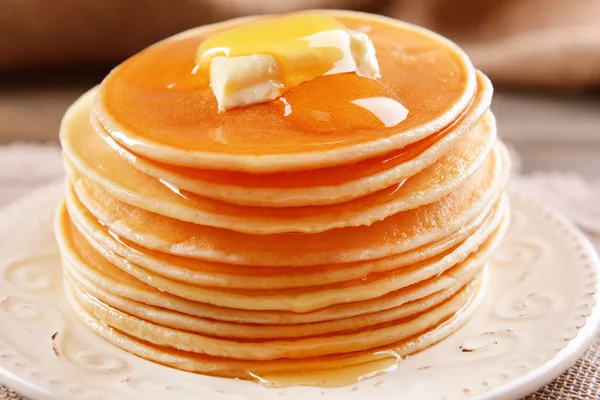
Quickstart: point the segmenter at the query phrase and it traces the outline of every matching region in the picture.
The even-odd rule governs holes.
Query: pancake
[[[180,350],[220,357],[247,360],[269,360],[281,358],[299,358],[316,357],[353,352],[386,345],[412,336],[435,326],[450,317],[465,305],[467,299],[459,293],[440,305],[407,319],[402,319],[346,334],[317,336],[304,338],[265,340],[226,340],[169,328],[148,322],[111,308],[89,295],[72,293],[76,302],[106,324],[137,338],[161,346],[168,346]]]
[[[76,218],[85,209],[89,210],[94,216],[118,235],[147,248],[172,254],[226,263],[259,266],[304,266],[359,261],[380,258],[410,250],[439,239],[457,230],[490,207],[498,196],[498,192],[505,185],[508,166],[503,164],[504,171],[487,171],[480,169],[470,177],[454,192],[431,204],[397,214],[366,227],[357,227],[331,230],[317,234],[306,234],[294,233],[274,235],[251,235],[184,222],[152,213],[119,201],[97,187],[76,185],[77,197],[69,195],[66,200],[70,213]]]
[[[369,316],[407,304],[424,301],[431,296],[447,294],[470,281],[480,272],[481,265],[469,262],[450,270],[443,276],[415,285],[408,290],[400,290],[375,299],[329,307],[308,313],[298,313],[273,310],[264,311],[250,310],[242,310],[220,307],[205,303],[194,302],[162,292],[135,279],[117,268],[106,268],[102,265],[93,266],[75,262],[72,264],[64,258],[63,263],[65,275],[70,277],[91,293],[104,293],[152,306],[214,321],[232,322],[236,325],[245,324],[258,324],[264,326],[311,324],[327,321],[334,322],[346,318],[361,316]]]
[[[421,299],[403,304],[397,307],[373,313],[328,321],[287,325],[267,325],[234,323],[192,316],[168,309],[153,306],[113,294],[90,282],[74,273],[72,278],[70,273],[66,271],[65,275],[70,286],[76,287],[78,291],[90,294],[108,306],[142,319],[159,325],[185,331],[198,333],[216,337],[262,339],[285,338],[295,338],[329,334],[372,326],[415,315],[444,302],[460,290],[464,281],[470,281],[474,278],[469,274],[453,287],[436,292]]]
[[[321,373],[322,378],[325,371],[333,369],[338,370],[343,369],[349,381],[331,383],[335,385],[354,383],[361,374],[353,375],[352,366],[387,360],[386,367],[394,367],[400,359],[430,346],[453,333],[468,320],[481,300],[480,290],[467,301],[467,306],[450,318],[444,321],[434,328],[388,346],[361,352],[316,358],[296,359],[282,359],[266,362],[257,362],[226,359],[185,352],[139,340],[101,322],[97,318],[74,301],[72,303],[75,311],[91,330],[115,345],[131,353],[155,362],[191,372],[252,380],[262,379],[273,386],[290,386],[290,377],[285,374],[312,371]],[[366,371],[386,372],[376,366],[368,365]],[[480,280],[472,283],[476,292],[480,287]],[[293,385],[298,381],[292,378]]]
[[[106,190],[111,196],[137,207],[179,220],[252,234],[272,234],[293,232],[300,233],[318,233],[333,229],[371,224],[394,214],[434,202],[453,191],[479,167],[488,170],[503,168],[499,145],[486,158],[487,148],[480,148],[476,162],[459,158],[455,160],[457,168],[453,168],[451,164],[436,163],[416,176],[364,198],[347,203],[320,207],[286,208],[257,208],[249,209],[231,205],[217,204],[212,200],[173,190],[154,180],[141,183],[139,179],[133,179],[122,169],[115,169],[120,172],[121,180],[143,189],[143,195],[113,184],[103,185],[106,181],[94,175],[91,181],[80,174],[68,158],[64,162],[72,182],[76,185],[88,187],[93,185]],[[478,135],[488,140],[484,144],[492,144],[491,136]],[[347,215],[344,219],[339,219],[340,214]]]
[[[76,274],[78,282],[84,280],[113,294],[150,305],[153,305],[204,318],[242,323],[277,324],[294,324],[316,322],[344,318],[386,310],[430,295],[453,286],[462,279],[472,277],[472,272],[478,268],[476,263],[462,263],[461,268],[454,268],[439,276],[404,290],[399,290],[372,300],[339,305],[304,314],[236,309],[217,307],[207,304],[190,301],[151,287],[108,262],[87,262],[69,248],[68,238],[72,236],[70,232],[73,228],[65,218],[58,218],[57,223],[57,237],[66,270],[72,275]],[[500,234],[504,228],[499,228]]]
[[[383,155],[362,161],[335,167],[292,172],[285,172],[266,174],[253,174],[231,171],[194,169],[158,162],[133,153],[110,137],[98,121],[95,115],[91,115],[91,124],[98,134],[126,161],[138,170],[166,182],[182,191],[186,191],[225,202],[242,205],[273,207],[320,205],[340,203],[364,196],[413,176],[437,160],[450,149],[468,132],[474,129],[490,106],[492,91],[491,84],[485,75],[478,73],[478,92],[467,111],[445,129],[413,144]],[[85,95],[81,100],[83,109],[96,90]],[[495,130],[495,121],[483,129]]]
[[[67,156],[66,166],[72,182],[98,186],[120,200],[149,211],[188,222],[256,234],[272,234],[290,232],[316,233],[340,227],[368,225],[402,211],[433,202],[452,192],[479,167],[492,168],[495,162],[498,169],[498,149],[485,160],[496,136],[494,118],[489,114],[436,163],[413,177],[368,196],[346,203],[317,207],[276,208],[268,207],[243,207],[224,203],[178,190],[167,184],[137,170],[127,163],[89,127],[88,108],[84,97],[79,111],[77,104],[73,107],[72,114],[68,113],[61,133],[63,148]],[[346,215],[343,219],[338,218],[340,214]]]
[[[163,326],[220,337],[272,338],[277,337],[301,337],[327,334],[344,331],[356,330],[416,314],[444,301],[454,294],[467,282],[473,279],[473,272],[462,274],[454,273],[456,281],[454,286],[434,293],[421,299],[403,304],[397,307],[363,315],[317,323],[289,325],[262,325],[221,322],[217,320],[194,317],[179,312],[152,306],[113,294],[96,285],[74,272],[75,278],[71,278],[70,285],[79,286],[77,290],[86,292],[97,298],[109,306],[128,313],[144,320],[156,323]],[[505,217],[505,222],[494,232],[494,238],[486,246],[494,247],[499,238],[503,236],[508,221]],[[67,276],[72,276],[68,271]]]
[[[152,273],[179,281],[203,286],[254,289],[268,289],[289,288],[329,284],[354,279],[366,279],[369,274],[418,263],[424,260],[459,249],[469,249],[488,237],[500,224],[505,213],[506,202],[501,202],[481,221],[480,217],[471,221],[457,232],[435,242],[408,252],[382,259],[352,263],[327,265],[299,268],[266,268],[206,262],[149,250],[121,238],[117,237],[86,211],[80,215],[81,219],[72,221],[85,238],[97,251],[114,264],[118,261],[117,256],[128,260],[130,264],[138,264]],[[69,218],[64,208],[58,218]]]
[[[208,35],[249,20],[236,20],[194,29],[156,44],[121,64],[105,78],[95,104],[95,112],[101,124],[113,138],[135,153],[170,164],[213,169],[252,172],[273,172],[319,168],[350,163],[380,155],[416,142],[441,130],[454,121],[466,110],[476,91],[476,73],[468,57],[453,43],[424,29],[388,18],[352,12],[329,11],[351,30],[366,25],[370,27],[369,35],[376,49],[382,78],[376,81],[361,78],[354,74],[341,74],[319,77],[287,92],[285,98],[295,111],[285,118],[281,102],[263,103],[218,114],[217,105],[206,76],[194,73],[196,48]],[[362,97],[382,96],[397,98],[409,111],[407,119],[398,126],[386,128],[375,118],[349,102],[357,92]],[[310,111],[315,109],[328,115],[328,121],[319,121]],[[336,93],[337,103],[329,104],[330,93]]]
[[[459,247],[453,252],[435,257],[413,265],[368,275],[365,279],[361,278],[324,286],[263,290],[252,290],[221,288],[210,288],[178,282],[153,273],[118,256],[112,257],[113,265],[96,251],[77,231],[72,229],[70,235],[63,238],[66,242],[63,246],[64,256],[74,262],[81,262],[93,265],[105,264],[105,268],[118,267],[143,282],[165,292],[191,300],[231,308],[255,310],[280,310],[304,313],[342,303],[362,301],[378,297],[439,275],[456,264],[461,262],[470,256],[487,257],[497,241],[484,236],[479,242],[475,239],[463,248]],[[470,255],[474,249],[478,249],[476,255]]]

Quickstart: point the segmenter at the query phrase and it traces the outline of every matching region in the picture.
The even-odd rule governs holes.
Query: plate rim
[[[595,291],[592,297],[596,303],[592,306],[592,312],[586,317],[584,326],[578,330],[577,335],[561,350],[552,358],[537,367],[514,379],[485,393],[474,396],[471,400],[483,400],[504,399],[508,397],[519,399],[532,394],[558,378],[576,363],[589,349],[593,341],[600,332],[600,256],[589,238],[578,226],[559,210],[527,193],[509,187],[507,190],[510,198],[518,197],[522,201],[530,202],[546,214],[557,220],[576,237],[579,244],[590,257],[589,261],[594,271],[595,279]]]

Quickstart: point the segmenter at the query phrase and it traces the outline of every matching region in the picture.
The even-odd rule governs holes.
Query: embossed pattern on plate
[[[580,356],[593,337],[600,318],[598,275],[598,259],[591,245],[567,220],[544,206],[517,193],[512,194],[513,221],[506,239],[494,258],[490,270],[487,295],[475,317],[464,327],[443,342],[404,361],[397,372],[365,381],[348,387],[329,389],[302,387],[283,389],[266,389],[252,383],[190,374],[153,364],[121,351],[93,335],[74,316],[63,297],[59,258],[52,232],[53,213],[62,195],[62,183],[38,190],[0,213],[0,381],[37,400],[123,400],[138,397],[147,400],[171,399],[186,400],[205,398],[218,400],[325,399],[363,400],[372,399],[419,399],[450,400],[472,398],[517,399],[554,378]]]

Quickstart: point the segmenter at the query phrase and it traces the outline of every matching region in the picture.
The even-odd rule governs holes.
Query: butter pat
[[[220,33],[204,41],[198,49],[196,61],[200,67],[209,67],[211,87],[217,100],[219,111],[273,100],[279,97],[287,90],[320,76],[342,73],[354,73],[371,78],[380,78],[379,68],[374,46],[366,34],[352,31],[347,29],[332,17],[306,14],[261,21],[253,24],[245,25]]]
[[[218,103],[219,112],[238,107],[274,100],[282,94],[285,87],[284,74],[283,70],[278,62],[274,57],[269,55],[260,54],[254,55],[231,57],[214,57],[210,64],[210,84]]]

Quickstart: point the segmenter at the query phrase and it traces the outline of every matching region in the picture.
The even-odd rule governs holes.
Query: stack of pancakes
[[[101,85],[84,95],[67,111],[60,130],[68,179],[65,202],[57,217],[57,231],[69,299],[76,313],[94,332],[126,351],[165,365],[202,374],[260,380],[274,384],[341,384],[391,367],[381,361],[401,358],[423,349],[451,334],[469,318],[481,297],[486,261],[506,231],[509,207],[504,190],[509,168],[507,153],[496,137],[495,121],[489,109],[492,85],[452,43],[423,30],[379,17],[336,12],[341,21],[352,29],[367,25],[378,55],[384,81],[410,111],[407,119],[395,127],[324,129],[320,119],[310,132],[284,118],[271,103],[256,105],[217,115],[215,98],[192,72],[194,50],[207,35],[239,21],[192,30],[151,47],[114,70]],[[335,102],[336,87],[364,79],[353,75],[324,77],[319,87],[330,85],[332,96],[324,101]],[[324,371],[342,368],[355,378],[324,381]],[[289,98],[311,98],[311,84],[299,87]],[[302,101],[291,104],[301,116]]]

